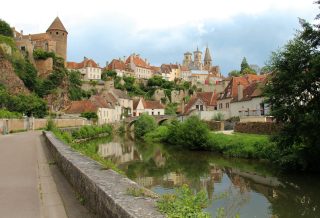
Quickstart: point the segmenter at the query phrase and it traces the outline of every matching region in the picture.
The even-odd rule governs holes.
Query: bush
[[[98,136],[102,134],[109,134],[109,136],[112,132],[112,128],[111,126],[106,124],[107,125],[97,126],[86,126],[82,127],[78,130],[73,131],[72,133],[72,137],[75,139],[82,139],[93,138]]]
[[[11,112],[5,109],[0,109],[0,119],[3,118],[14,118],[18,119],[22,118],[22,114],[17,112]]]
[[[182,123],[181,123],[177,121],[173,121],[169,127],[168,135],[165,140],[167,142],[170,144],[175,145],[179,145],[185,147],[189,149],[203,149],[207,146],[207,142],[209,133],[209,130],[206,124],[200,120],[197,116],[191,116],[191,117]]]
[[[144,139],[147,141],[160,142],[165,140],[168,136],[169,132],[169,128],[166,126],[160,126],[155,129],[155,130],[145,134]]]
[[[41,49],[37,49],[33,51],[33,56],[35,60],[45,60],[51,57],[51,58],[55,58],[55,53],[53,52],[48,52]]]
[[[0,21],[0,35],[8,36],[9,37],[13,37],[13,32],[9,24],[3,20],[1,18]]]
[[[56,126],[53,120],[53,119],[49,118],[47,121],[45,130],[46,129],[48,131],[52,131],[56,129]]]
[[[205,218],[209,218],[210,216],[209,214],[201,211],[208,206],[208,201],[206,193],[207,192],[201,191],[194,195],[191,189],[186,185],[181,186],[174,194],[166,194],[162,195],[160,199],[157,203],[157,206],[161,213],[165,213],[167,217],[172,218],[188,217]]]
[[[151,116],[147,114],[142,114],[136,121],[134,124],[134,131],[135,137],[139,138],[143,137],[146,133],[150,132],[156,129],[157,125],[156,121],[155,121],[154,117]]]
[[[220,112],[219,112],[215,114],[214,115],[212,119],[215,121],[220,121],[224,120],[224,114]]]

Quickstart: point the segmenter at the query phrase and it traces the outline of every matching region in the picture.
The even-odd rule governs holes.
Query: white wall
[[[164,109],[145,109],[145,112],[149,114],[150,115],[154,116],[155,115],[164,115]]]
[[[254,98],[249,101],[245,101],[235,102],[231,103],[230,112],[231,112],[231,116],[241,116],[241,114],[239,114],[239,111],[249,110],[251,115],[256,115],[260,115],[260,105],[264,100],[264,98],[262,97],[256,97],[258,98]],[[252,110],[257,110],[257,114],[254,114],[254,111]]]

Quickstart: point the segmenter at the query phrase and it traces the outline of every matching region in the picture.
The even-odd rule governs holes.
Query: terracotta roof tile
[[[164,105],[163,105],[158,101],[153,101],[143,100],[143,104],[145,109],[163,109],[165,108]]]
[[[141,58],[137,55],[131,55],[127,58],[126,63],[127,64],[129,64],[131,61],[131,57],[133,62],[136,66],[143,68],[150,69],[151,69],[150,65],[149,65]]]
[[[86,112],[97,112],[98,107],[92,102],[89,100],[84,100],[80,101],[72,101],[70,106],[65,110],[65,113],[70,114],[80,114]]]
[[[73,70],[85,68],[87,67],[100,68],[94,60],[90,59],[84,59],[83,61],[79,63],[73,62],[67,62],[67,68],[70,69],[75,69]]]
[[[60,17],[56,17],[54,21],[52,23],[47,30],[47,32],[51,30],[59,30],[67,32],[67,31],[59,18]]]
[[[108,66],[108,70],[117,70],[115,69],[122,70],[126,70],[126,68],[127,68],[125,63],[121,60],[115,59],[114,58]]]

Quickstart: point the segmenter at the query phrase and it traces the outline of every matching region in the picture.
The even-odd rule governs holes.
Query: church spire
[[[204,65],[208,67],[209,69],[212,65],[212,60],[209,48],[208,49],[208,45],[207,45],[204,58]]]

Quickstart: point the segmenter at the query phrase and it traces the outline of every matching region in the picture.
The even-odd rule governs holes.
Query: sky
[[[164,63],[182,63],[184,52],[192,52],[198,48],[204,52],[207,45],[210,50],[214,65],[220,66],[221,71],[225,76],[233,69],[239,70],[242,59],[244,56],[250,64],[255,64],[261,67],[268,61],[272,51],[275,51],[285,45],[287,41],[293,38],[296,31],[300,28],[298,18],[302,18],[313,23],[315,16],[320,13],[317,5],[313,4],[314,0],[192,0],[92,0],[88,1],[60,0],[51,1],[37,0],[9,0],[1,3],[0,12],[0,17],[18,30],[23,30],[24,34],[45,32],[56,16],[60,18],[68,32],[68,46],[67,61],[81,62],[84,56],[93,59],[103,67],[113,59],[123,58],[135,53],[146,59],[153,65],[159,66]]]

